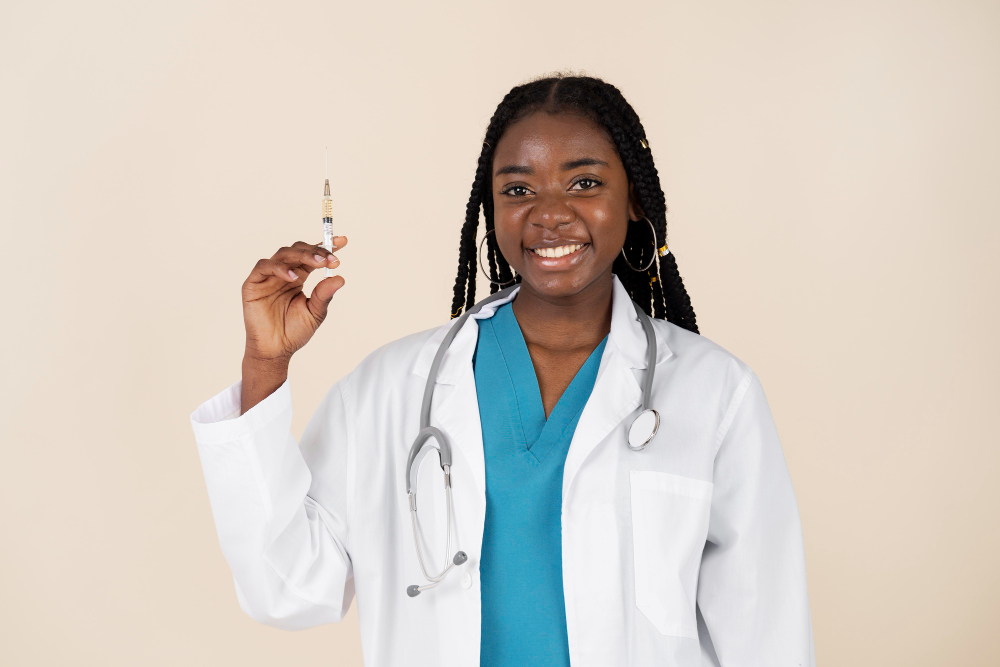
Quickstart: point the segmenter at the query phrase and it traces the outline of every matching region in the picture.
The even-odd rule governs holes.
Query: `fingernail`
[[[292,280],[297,280],[298,276],[297,275],[293,270],[289,269],[288,274]]]
[[[335,264],[339,263],[339,259],[335,256],[331,255],[329,259],[329,260],[331,264]]]
[[[323,255],[318,254],[314,254],[314,259],[318,262],[323,262],[325,259]]]

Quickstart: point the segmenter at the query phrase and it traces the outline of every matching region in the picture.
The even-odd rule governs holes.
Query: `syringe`
[[[328,174],[328,150],[327,148],[326,159],[326,176],[322,206],[322,214],[324,238],[323,247],[331,252],[333,251],[332,236],[332,202]],[[326,277],[332,276],[333,272],[331,268],[326,267]]]

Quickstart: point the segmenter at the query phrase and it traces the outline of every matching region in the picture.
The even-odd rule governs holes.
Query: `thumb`
[[[338,275],[323,279],[317,283],[310,297],[307,302],[307,306],[310,312],[319,324],[326,318],[329,306],[334,294],[345,284],[345,280],[342,276]]]

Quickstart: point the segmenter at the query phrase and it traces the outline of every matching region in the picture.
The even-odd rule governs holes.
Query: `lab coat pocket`
[[[701,556],[708,530],[713,483],[664,472],[630,470],[630,486],[636,606],[661,634],[694,639],[698,638],[695,612],[697,583]]]

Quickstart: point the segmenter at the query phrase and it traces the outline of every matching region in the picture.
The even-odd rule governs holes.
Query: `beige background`
[[[349,235],[334,314],[291,365],[297,435],[327,388],[377,345],[447,321],[460,227],[485,126],[506,90],[525,79],[564,67],[603,77],[620,87],[643,119],[667,194],[669,236],[704,334],[746,361],[761,377],[779,430],[801,508],[818,660],[822,665],[992,665],[1000,652],[998,542],[997,336],[1000,233],[1000,5],[994,2],[597,2],[397,3],[4,2],[0,6],[0,215],[5,263],[0,490],[0,663],[7,665],[361,665],[357,620],[288,634],[244,617],[218,544],[188,414],[239,376],[243,342],[239,287],[256,260],[295,240],[319,241],[324,146],[328,145],[338,233]]]

